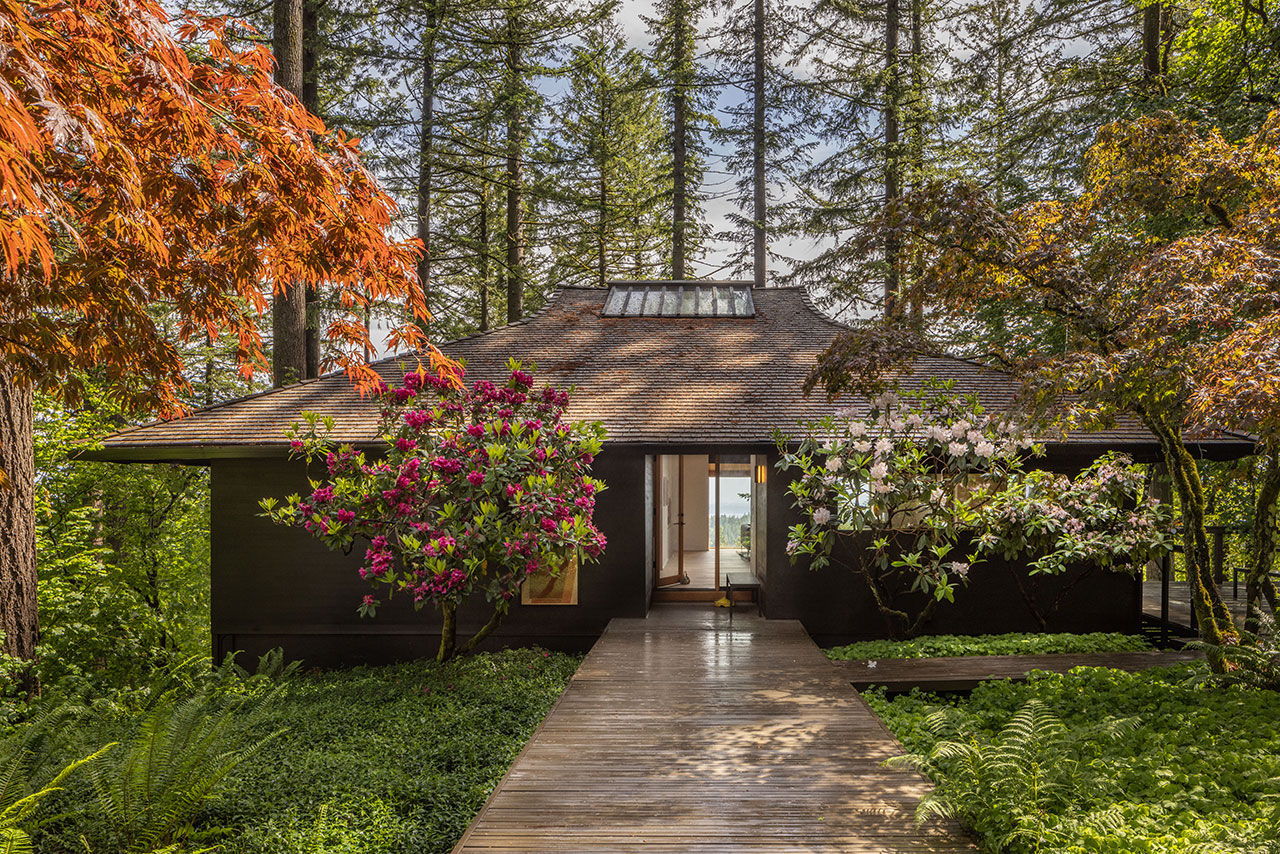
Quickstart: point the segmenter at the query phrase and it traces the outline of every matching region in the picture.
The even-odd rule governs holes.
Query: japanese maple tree
[[[1215,130],[1162,113],[1104,127],[1086,157],[1085,189],[1075,197],[1029,204],[1005,213],[978,186],[936,182],[890,206],[879,224],[927,247],[921,282],[932,299],[936,329],[954,338],[970,334],[992,359],[1021,375],[1029,387],[1022,401],[1070,428],[1104,426],[1120,416],[1135,417],[1155,435],[1179,501],[1184,552],[1196,614],[1204,639],[1214,644],[1237,642],[1238,632],[1212,578],[1205,522],[1205,495],[1187,436],[1234,428],[1258,432],[1267,462],[1259,502],[1251,586],[1254,596],[1275,594],[1267,575],[1276,549],[1275,500],[1280,491],[1280,469],[1275,462],[1280,417],[1280,286],[1280,115],[1277,111],[1251,136],[1234,145]],[[813,379],[834,390],[866,383],[895,360],[939,346],[904,335],[863,330],[847,336],[828,352]],[[976,317],[998,317],[998,329],[974,329]]]
[[[368,543],[360,573],[380,594],[409,596],[417,609],[430,605],[442,613],[442,634],[437,658],[440,662],[471,650],[498,627],[529,577],[539,572],[558,577],[570,561],[594,560],[602,553],[606,539],[593,523],[595,497],[605,485],[589,475],[605,436],[601,424],[567,421],[568,392],[547,386],[535,391],[533,375],[512,361],[505,384],[482,380],[465,387],[452,372],[411,371],[399,387],[383,387],[380,398],[383,452],[372,458],[352,447],[335,445],[326,438],[330,424],[312,414],[290,432],[294,452],[310,461],[324,460],[328,477],[313,482],[309,495],[262,501],[268,516],[278,523],[305,529],[332,549],[348,551],[358,539]],[[457,641],[457,609],[480,592],[493,608],[489,620],[459,648]],[[359,608],[363,615],[372,617],[383,600],[369,593]]]
[[[414,270],[417,247],[386,237],[394,205],[361,164],[355,142],[329,130],[272,80],[272,55],[265,49],[232,50],[226,38],[229,21],[186,14],[174,20],[153,0],[0,0],[0,276],[0,465],[11,482],[0,494],[0,621],[9,654],[30,658],[36,637],[35,564],[32,513],[32,389],[38,387],[75,403],[81,372],[93,372],[125,406],[177,415],[187,385],[175,340],[230,335],[247,370],[267,366],[257,324],[272,292],[290,283],[325,284],[343,311],[328,324],[327,335],[341,346],[338,361],[358,382],[373,379],[359,357],[369,338],[357,314],[371,299],[399,299],[418,319],[426,315]],[[409,323],[394,336],[398,344],[423,344],[417,327]]]

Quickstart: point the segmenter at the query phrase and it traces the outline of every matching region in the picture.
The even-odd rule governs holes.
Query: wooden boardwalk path
[[[740,608],[730,631],[725,613],[702,604],[656,606],[648,619],[615,619],[588,655],[566,691],[455,848],[455,852],[695,852],[778,852],[786,854],[977,851],[970,839],[952,824],[934,823],[917,830],[913,808],[928,784],[915,773],[882,768],[882,760],[902,750],[849,684],[846,673],[828,661],[795,621],[765,621]]]
[[[916,687],[929,691],[960,691],[973,689],[981,682],[994,679],[1024,679],[1031,670],[1039,670],[1064,673],[1077,666],[1093,666],[1132,671],[1204,659],[1203,653],[1192,651],[1141,651],[1115,653],[939,657],[931,658],[833,661],[833,665],[842,670],[854,687],[884,686],[889,692],[904,692]]]

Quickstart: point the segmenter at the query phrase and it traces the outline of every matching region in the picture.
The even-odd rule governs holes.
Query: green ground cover
[[[384,852],[446,852],[451,849],[504,772],[563,690],[581,659],[532,648],[463,657],[444,665],[427,662],[282,677],[267,689],[250,685],[248,692],[266,693],[252,714],[238,711],[220,737],[234,751],[271,737],[233,768],[193,814],[189,827],[163,837],[161,842],[180,841],[184,852],[215,845],[222,854],[380,854]],[[115,740],[122,744],[66,780],[66,788],[41,807],[47,816],[68,812],[36,832],[36,850],[45,854],[151,850],[162,845],[131,845],[121,836],[126,823],[104,810],[91,770],[110,783],[122,776],[121,766],[131,743],[135,743],[146,711],[99,705],[69,716],[56,732],[37,743],[37,769],[58,767]],[[184,742],[165,747],[168,756],[183,756]],[[206,771],[184,772],[188,780]]]
[[[887,659],[1018,654],[1033,655],[1064,653],[1100,653],[1149,650],[1151,645],[1141,636],[1117,633],[1055,634],[1012,633],[1008,634],[964,636],[954,635],[923,636],[907,641],[878,640],[858,642],[825,650],[826,655],[833,660]]]
[[[1031,852],[1133,852],[1139,854],[1205,854],[1224,852],[1264,854],[1280,851],[1280,694],[1253,688],[1202,684],[1203,665],[1187,665],[1130,673],[1101,668],[1078,668],[1068,674],[1035,674],[1027,683],[986,682],[966,697],[941,697],[918,692],[889,699],[879,692],[866,692],[869,703],[915,757],[915,763],[938,783],[935,802],[925,804],[953,814],[978,832],[985,851],[1024,854]]]

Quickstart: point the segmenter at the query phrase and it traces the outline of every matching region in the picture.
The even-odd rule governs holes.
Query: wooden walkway
[[[970,690],[982,682],[994,679],[1024,679],[1031,670],[1041,670],[1062,673],[1079,666],[1105,667],[1131,671],[1204,659],[1203,653],[1191,651],[1146,651],[1090,654],[1013,655],[991,656],[941,657],[931,658],[833,661],[854,687],[864,689],[872,685],[883,686],[890,692],[904,692],[917,688],[928,691],[959,691]]]
[[[786,854],[977,851],[971,840],[950,823],[935,823],[917,831],[913,809],[928,784],[915,773],[883,769],[881,762],[902,750],[849,684],[846,674],[827,660],[795,621],[762,621],[751,609],[740,608],[730,631],[724,611],[701,604],[656,606],[648,619],[615,619],[583,662],[563,696],[504,777],[454,852],[695,852],[778,852]]]

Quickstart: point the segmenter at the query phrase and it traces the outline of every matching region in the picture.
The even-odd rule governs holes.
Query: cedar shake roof
[[[515,324],[440,345],[445,354],[466,362],[467,380],[505,380],[507,358],[537,363],[537,385],[576,386],[569,411],[572,418],[603,421],[611,444],[682,447],[736,446],[773,447],[773,429],[797,436],[801,423],[835,410],[818,391],[806,399],[801,385],[818,356],[845,327],[820,314],[800,287],[753,289],[755,313],[753,317],[602,317],[607,289],[571,287],[560,290],[542,310]],[[216,458],[281,455],[288,449],[283,432],[307,410],[334,417],[336,441],[364,444],[377,442],[377,405],[358,395],[340,372],[204,408],[179,419],[149,423],[108,436],[102,449],[84,454],[90,459],[204,461]],[[930,376],[954,380],[958,393],[976,392],[989,411],[1009,408],[1019,383],[1005,373],[960,358],[921,358],[901,385],[914,387]],[[1133,421],[1111,430],[1077,435],[1069,444],[1092,448],[1154,446],[1152,435]],[[397,382],[417,360],[402,355],[373,364],[387,383]],[[1241,447],[1245,441],[1234,436],[1209,443]],[[866,409],[865,399],[853,405]],[[1231,456],[1248,452],[1240,447]]]

